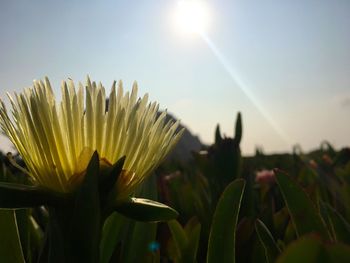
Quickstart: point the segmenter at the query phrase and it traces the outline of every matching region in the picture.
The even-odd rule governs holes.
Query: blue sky
[[[295,143],[300,143],[305,150],[317,147],[325,138],[337,147],[350,146],[350,15],[350,1],[335,0],[295,1],[224,0],[206,1],[210,14],[210,27],[206,33],[217,53],[199,36],[186,36],[175,29],[171,18],[176,9],[177,1],[156,0],[137,1],[0,1],[0,95],[3,99],[6,91],[20,91],[34,80],[48,75],[58,95],[60,81],[69,77],[82,82],[88,73],[93,80],[101,81],[108,89],[114,79],[122,79],[128,89],[134,80],[138,81],[141,95],[148,91],[152,100],[156,100],[176,116],[195,134],[207,143],[212,143],[216,124],[220,123],[222,132],[231,137],[235,116],[238,110],[243,113],[244,131],[242,147],[244,154],[253,153],[256,146],[262,146],[266,152],[288,152]],[[0,145],[6,149],[7,142],[1,137]]]

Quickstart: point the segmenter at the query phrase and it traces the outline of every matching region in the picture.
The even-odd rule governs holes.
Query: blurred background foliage
[[[305,154],[299,146],[295,146],[292,153],[267,155],[261,149],[257,149],[254,156],[241,157],[240,144],[243,132],[242,125],[242,117],[238,113],[232,137],[222,136],[218,125],[215,131],[215,143],[209,146],[201,145],[198,139],[186,133],[183,139],[173,153],[142,186],[135,195],[141,197],[157,200],[174,208],[179,212],[179,218],[163,223],[147,223],[134,221],[115,212],[105,221],[100,242],[100,262],[295,262],[350,262],[350,148],[336,150],[326,141],[321,143],[319,149]],[[1,262],[37,262],[44,242],[49,214],[45,206],[28,209],[0,210],[0,254]],[[28,177],[12,165],[5,154],[0,153],[0,180],[4,182],[30,184]],[[16,162],[24,166],[19,156],[14,155]]]

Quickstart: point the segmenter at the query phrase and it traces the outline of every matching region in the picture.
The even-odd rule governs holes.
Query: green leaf
[[[188,242],[185,252],[184,258],[188,259],[188,262],[196,262],[197,251],[198,249],[200,237],[201,229],[201,225],[195,217],[193,217],[187,223],[184,230],[185,230],[187,236]]]
[[[183,256],[184,251],[185,251],[188,244],[188,239],[185,231],[182,227],[180,223],[176,220],[172,220],[167,222],[169,228],[173,238],[177,253],[179,259],[181,259]]]
[[[106,220],[108,216],[112,214],[114,210],[114,205],[117,194],[118,194],[115,186],[118,179],[122,171],[125,160],[125,156],[123,156],[115,163],[111,166],[103,165],[103,162],[100,162],[100,173],[98,178],[99,180],[99,188],[101,211],[101,220],[102,222]]]
[[[172,236],[176,250],[176,254],[177,256],[175,261],[182,262],[196,262],[196,258],[199,242],[201,227],[197,219],[193,216],[187,223],[184,229],[179,222],[175,220],[168,221],[168,226],[172,235]]]
[[[304,263],[314,262],[321,263],[345,263],[349,262],[350,254],[350,247],[346,245],[339,243],[332,244],[328,243],[323,243],[321,239],[317,236],[312,234],[304,236],[297,240],[291,243],[285,250],[277,260],[277,263],[295,263],[293,262]]]
[[[123,255],[121,262],[129,263],[138,262],[148,263],[151,262],[155,262],[159,249],[160,244],[156,241],[157,227],[157,223],[153,223],[137,222],[129,219],[130,223],[130,230],[127,234],[127,239],[124,244],[124,248]],[[156,200],[157,198],[157,184],[156,177],[154,175],[150,177],[143,183],[141,188],[135,193],[139,196],[143,198],[150,198]]]
[[[235,132],[234,141],[239,145],[240,141],[241,143],[242,133],[242,121],[241,114],[242,113],[238,112],[235,126]]]
[[[233,155],[231,160],[230,161],[232,164],[234,169],[232,175],[234,180],[235,179],[240,177],[241,175],[242,164],[242,160],[240,148],[240,144],[242,136],[242,123],[241,114],[242,113],[238,112],[235,127],[235,136],[233,139]]]
[[[244,179],[237,179],[228,185],[220,198],[213,218],[211,230],[209,238],[207,261],[209,263],[214,263],[219,262],[223,263],[228,262],[235,262],[235,234],[242,197],[244,191],[245,183]]]
[[[117,181],[119,176],[122,171],[126,156],[122,156],[112,167],[105,168],[101,167],[101,173],[99,177],[99,182],[100,190],[101,194],[105,193],[109,193],[114,187]]]
[[[52,207],[49,207],[49,220],[46,232],[46,241],[40,256],[39,261],[40,263],[49,262],[51,263],[56,262],[65,262],[68,256],[65,250],[65,245],[69,242],[64,239],[65,232],[69,231],[69,229],[64,229],[61,224],[59,220],[62,216],[60,209],[56,209]]]
[[[17,209],[15,211],[17,223],[21,244],[22,249],[26,262],[31,262],[31,255],[30,234],[29,228],[30,220],[30,213],[29,209]]]
[[[37,223],[35,219],[31,216],[29,216],[29,220],[28,229],[30,237],[31,255],[38,255],[42,247],[44,235],[43,231]],[[30,262],[32,262],[27,260],[28,263]]]
[[[330,238],[328,231],[323,222],[322,218],[309,197],[299,185],[286,174],[276,169],[275,172],[277,182],[282,194],[294,225],[296,231],[298,236],[301,236],[305,234],[315,232],[321,235],[324,239],[329,240]]]
[[[350,258],[350,246],[341,243],[337,243],[335,244],[330,245],[328,244],[324,244],[325,249],[327,250],[328,258],[328,262],[335,263],[348,263]]]
[[[242,260],[243,257],[244,259],[248,253],[249,257],[252,251],[251,247],[254,243],[258,243],[259,244],[261,248],[260,242],[252,242],[252,241],[257,238],[254,238],[255,234],[255,220],[249,217],[242,217],[242,219],[240,219],[239,223],[236,228],[235,235],[236,235],[235,239],[235,248],[237,251],[236,256],[236,260],[240,262],[246,260]],[[240,213],[244,212],[241,209],[239,213]],[[246,188],[243,190],[246,191]],[[242,203],[241,201],[241,205],[242,207]]]
[[[2,262],[21,263],[25,263],[24,256],[22,250],[17,224],[16,220],[15,211],[11,210],[0,210],[0,258]]]
[[[287,244],[298,238],[297,235],[294,225],[292,220],[290,219],[288,222],[287,227],[286,225],[285,231],[283,237],[283,241],[286,245]]]
[[[350,244],[350,224],[345,220],[341,214],[340,214],[333,208],[328,204],[324,203],[325,204],[322,204],[323,208],[324,208],[331,225],[330,227],[332,228],[336,241],[339,241]]]
[[[278,263],[292,263],[299,262],[297,263],[323,262],[321,256],[322,245],[320,240],[318,238],[314,238],[309,236],[305,236],[291,243],[277,260]]]
[[[264,249],[265,254],[267,262],[274,262],[277,257],[280,253],[280,249],[278,248],[272,235],[268,229],[263,222],[258,219],[255,224],[255,228],[260,241]]]
[[[115,206],[115,210],[125,216],[138,221],[150,222],[167,221],[176,218],[178,215],[177,211],[170,207],[158,202],[147,199],[139,198],[131,198]]]
[[[157,223],[134,222],[134,225],[131,232],[130,238],[130,242],[127,243],[127,248],[125,259],[121,261],[127,263],[140,262],[153,262],[152,258],[154,252],[151,247],[153,242],[156,242],[156,237]],[[134,252],[137,251],[137,253]]]
[[[277,237],[283,237],[289,222],[290,218],[288,210],[285,206],[273,215],[273,220],[274,232]]]
[[[219,144],[222,140],[220,129],[220,127],[218,124],[215,131],[215,144]]]
[[[55,192],[45,188],[36,186],[32,186],[17,184],[1,182],[0,185],[0,208],[22,208],[38,206],[45,205],[62,205],[71,200],[71,195]]]
[[[108,262],[154,262],[159,255],[156,251],[154,251],[152,246],[153,244],[157,245],[156,240],[156,235],[157,225],[153,223],[144,223],[131,220],[118,213],[114,212],[106,221],[103,230],[101,245],[101,263]],[[151,176],[143,183],[141,188],[135,193],[140,196],[147,198],[157,199],[156,176]]]
[[[99,165],[99,158],[97,152],[95,151],[88,165],[86,174],[82,183],[77,192],[70,231],[71,250],[70,257],[71,262],[98,262],[99,256],[99,248],[101,227],[100,224],[100,204],[98,187]]]
[[[125,217],[124,217],[119,214],[115,212],[106,219],[106,220],[103,227],[101,240],[100,245],[100,263],[106,263],[110,262],[110,258],[111,258],[119,240],[120,236],[119,237],[122,227],[126,221]]]

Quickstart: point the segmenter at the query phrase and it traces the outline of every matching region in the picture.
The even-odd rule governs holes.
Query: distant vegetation
[[[322,142],[319,149],[305,154],[296,146],[293,153],[266,155],[259,149],[253,157],[241,157],[240,144],[242,133],[242,121],[239,113],[236,121],[235,132],[232,138],[223,138],[218,125],[215,134],[215,144],[208,146],[202,146],[199,140],[187,131],[173,154],[137,192],[137,196],[158,200],[176,209],[179,214],[178,218],[164,223],[148,223],[133,221],[115,212],[105,222],[100,244],[100,262],[349,262],[350,254],[350,148],[336,150],[327,142]],[[35,207],[31,209],[18,209],[16,213],[21,249],[27,262],[36,262],[40,254],[47,227],[48,210],[44,207]],[[30,184],[28,178],[9,163],[6,155],[0,154],[0,181]],[[9,235],[0,235],[0,244],[8,244],[16,238]],[[0,258],[11,250],[16,253],[15,246],[5,245],[0,251]],[[17,163],[21,159],[17,156]]]

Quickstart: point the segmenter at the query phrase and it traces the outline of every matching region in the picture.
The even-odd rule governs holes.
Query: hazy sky
[[[289,151],[294,143],[300,143],[305,151],[317,147],[325,138],[337,147],[350,145],[350,1],[322,0],[279,1],[219,0],[206,2],[210,13],[210,26],[204,38],[198,35],[187,35],[175,29],[172,18],[177,6],[177,1],[158,0],[128,1],[0,1],[0,95],[3,99],[6,91],[20,91],[23,87],[31,85],[31,80],[43,78],[47,74],[58,95],[60,80],[70,77],[77,81],[84,81],[87,73],[94,80],[101,81],[109,89],[113,79],[123,79],[126,88],[130,88],[134,79],[138,81],[141,95],[148,91],[152,100],[157,100],[162,106],[182,120],[183,124],[206,143],[213,142],[215,126],[220,123],[222,132],[231,137],[237,111],[242,111],[244,126],[242,148],[244,153],[253,153],[256,145],[263,146],[266,152]],[[1,137],[0,146],[5,147],[7,142]]]

